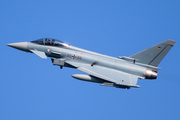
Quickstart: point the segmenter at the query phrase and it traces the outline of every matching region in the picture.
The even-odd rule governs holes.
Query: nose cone
[[[19,50],[26,51],[27,51],[27,43],[29,42],[17,42],[19,43],[14,43],[8,44],[6,45],[17,49]]]

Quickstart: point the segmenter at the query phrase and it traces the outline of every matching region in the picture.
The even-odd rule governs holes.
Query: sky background
[[[102,0],[31,0],[27,1],[23,0],[0,0],[0,51],[1,55],[0,64],[0,120],[55,120],[59,119],[64,120],[127,120],[131,119],[144,120],[176,120],[180,119],[180,75],[179,68],[180,54],[179,56],[180,46],[180,33],[180,1],[178,0]],[[129,56],[168,39],[174,40],[177,42],[159,66],[163,69],[159,71],[157,80],[139,80],[138,83],[141,87],[128,90],[101,86],[99,84],[86,82],[77,80],[71,77],[72,74],[82,73],[74,69],[66,68],[61,69],[57,66],[53,66],[50,59],[45,60],[33,54],[20,51],[6,46],[9,43],[30,41],[45,37],[56,38],[74,46],[115,57],[122,56]]]

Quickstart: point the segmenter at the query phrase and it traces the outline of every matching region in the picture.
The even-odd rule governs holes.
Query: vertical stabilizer
[[[139,62],[144,64],[148,64],[154,66],[158,66],[158,65],[166,55],[169,51],[174,45],[176,42],[172,40],[167,40],[163,42],[156,45],[145,50],[131,56],[129,57],[136,59],[138,63]]]

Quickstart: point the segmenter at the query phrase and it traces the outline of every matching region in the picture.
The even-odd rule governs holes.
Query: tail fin
[[[158,65],[166,55],[169,51],[174,45],[176,42],[172,40],[167,40],[163,42],[156,45],[145,50],[131,56],[129,57],[134,58],[138,61],[136,62],[139,62],[144,64],[148,64],[154,66],[158,66]]]

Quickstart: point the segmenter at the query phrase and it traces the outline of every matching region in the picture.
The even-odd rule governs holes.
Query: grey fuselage
[[[86,50],[69,45],[59,40],[50,38],[44,38],[28,42],[23,42],[7,44],[8,46],[24,51],[33,53],[46,60],[48,56],[51,58],[53,65],[58,65],[61,69],[64,67],[69,67],[74,68],[90,75],[76,74],[72,75],[73,78],[85,81],[99,83],[104,86],[111,86],[119,88],[125,88],[129,89],[131,87],[139,88],[140,87],[137,83],[138,79],[157,79],[157,73],[160,68],[157,67],[158,65],[166,55],[169,51],[175,44],[176,42],[172,40],[167,40],[149,48],[133,55],[129,57],[124,56],[116,58]]]
[[[143,64],[138,65],[131,60],[129,61],[117,58],[111,57],[106,55],[100,54],[82,49],[69,45],[65,44],[64,46],[55,46],[41,45],[34,43],[28,42],[27,45],[27,50],[25,51],[32,52],[28,50],[35,50],[44,52],[47,56],[53,59],[60,60],[62,64],[56,63],[53,65],[57,65],[67,67],[72,67],[63,63],[65,62],[62,61],[72,61],[77,63],[83,63],[91,65],[91,66],[96,65],[109,68],[112,69],[114,69],[125,73],[134,75],[139,76],[140,79],[145,79],[149,78],[145,76],[146,71],[148,67],[147,66],[143,66]]]

